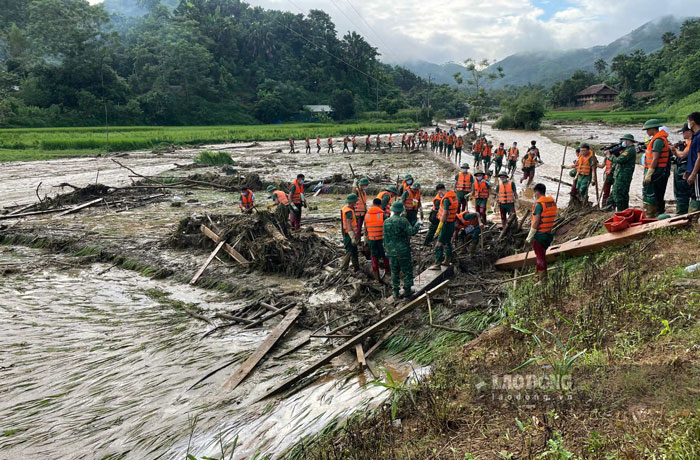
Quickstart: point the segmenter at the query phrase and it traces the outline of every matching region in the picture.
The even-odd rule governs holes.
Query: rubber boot
[[[375,256],[371,256],[371,263],[372,271],[376,280],[381,282],[381,279],[379,273],[379,267],[377,258]]]
[[[352,264],[355,271],[357,272],[361,271],[360,265],[359,261],[358,256],[352,256]]]
[[[643,205],[643,209],[646,216],[646,217],[651,219],[657,217],[657,211],[656,206],[652,204],[644,203]]]

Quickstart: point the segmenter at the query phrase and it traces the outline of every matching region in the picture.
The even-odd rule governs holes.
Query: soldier
[[[483,222],[480,217],[479,213],[470,213],[467,211],[457,214],[454,241],[455,245],[461,237],[461,239],[471,238],[470,250],[474,250],[479,240],[481,232],[483,231]]]
[[[654,218],[659,214],[665,213],[665,202],[664,197],[667,183],[670,172],[670,151],[667,131],[658,129],[663,125],[658,119],[650,119],[645,123],[643,128],[651,138],[647,148],[643,163],[645,169],[645,173],[643,183],[643,198],[644,210],[648,218]]]
[[[355,206],[358,200],[357,194],[349,194],[346,198],[345,205],[341,210],[342,231],[344,248],[346,252],[341,267],[341,271],[347,269],[351,260],[355,271],[359,271],[360,269],[358,254],[358,246],[359,240],[357,222],[355,214]]]
[[[290,137],[289,140],[290,149],[289,153],[296,153],[295,150],[295,141],[293,137]]]
[[[509,178],[514,173],[517,168],[517,161],[519,157],[519,151],[517,147],[517,142],[513,142],[513,147],[509,148],[508,155],[508,172]]]
[[[366,137],[365,142],[365,152],[369,152],[371,149],[371,142],[369,133]]]
[[[535,145],[536,141],[532,141],[532,144],[524,156],[522,161],[523,167],[522,169],[524,174],[520,181],[520,184],[527,179],[528,181],[526,185],[529,186],[532,182],[534,178],[537,161],[539,157],[539,151]]]
[[[321,139],[319,135],[317,135],[316,142],[317,150],[317,154],[319,154],[321,149]]]
[[[282,216],[285,221],[289,220],[290,207],[291,205],[287,196],[288,195],[278,189],[272,185],[267,186],[267,192],[270,193],[270,199],[273,201],[267,206],[270,208],[277,206],[281,209]]]
[[[356,138],[356,135],[353,135],[352,138],[352,153],[356,153],[357,146],[358,146]]]
[[[691,187],[683,177],[687,169],[688,157],[692,136],[692,131],[686,123],[679,132],[683,135],[684,141],[684,147],[682,151],[671,144],[671,152],[673,153],[675,166],[674,171],[674,194],[676,202],[676,215],[688,214],[691,191]]]
[[[328,147],[327,149],[327,153],[334,153],[333,138],[331,137],[329,137],[327,143]]]
[[[476,212],[480,214],[481,220],[486,221],[486,212],[490,186],[489,182],[484,177],[484,173],[478,170],[475,174],[475,180],[473,188],[473,191],[475,199],[475,204]]]
[[[629,190],[636,163],[636,149],[634,136],[630,134],[626,134],[620,138],[622,145],[627,148],[618,156],[611,159],[614,166],[614,172],[612,196],[612,200],[615,208],[619,211],[626,210],[629,206]]]
[[[376,144],[375,151],[380,151],[381,147],[381,139],[379,134],[377,134],[376,137]]]
[[[363,177],[355,184],[354,182],[353,192],[359,197],[354,209],[357,221],[358,237],[360,236],[364,221],[367,209],[367,189],[369,184],[369,180],[367,177]]]
[[[301,222],[302,211],[302,207],[307,207],[307,205],[304,194],[304,181],[305,177],[304,174],[298,174],[297,178],[290,186],[288,194],[288,201],[293,204],[290,207],[290,226],[292,230],[299,231]]]
[[[391,206],[391,216],[384,223],[383,234],[385,251],[390,260],[393,294],[395,299],[399,298],[400,290],[400,273],[404,273],[404,289],[403,296],[408,297],[413,293],[413,265],[411,256],[410,237],[416,234],[420,228],[421,224],[417,223],[412,226],[405,217],[401,216],[404,211],[403,203],[397,202]]]
[[[546,195],[546,185],[539,183],[535,185],[533,190],[536,201],[533,205],[531,227],[526,242],[532,244],[536,257],[536,274],[540,281],[546,278],[547,271],[546,256],[546,251],[552,242],[553,238],[552,230],[557,212],[557,207],[554,198]]]
[[[405,188],[401,200],[406,211],[405,215],[410,224],[413,225],[418,221],[418,215],[419,209],[422,214],[421,191],[421,187],[419,183],[415,183]]]
[[[487,171],[489,170],[491,162],[493,145],[492,141],[488,141],[483,149],[481,154],[484,165],[484,170]]]
[[[504,228],[508,218],[511,214],[515,214],[515,203],[517,199],[517,193],[515,185],[512,180],[510,180],[506,171],[502,171],[498,176],[499,180],[498,185],[498,198],[499,208],[502,225]]]
[[[429,221],[430,225],[424,241],[424,246],[429,246],[432,242],[436,231],[439,224],[438,215],[441,199],[442,198],[441,191],[445,190],[445,184],[438,184],[436,187],[436,194],[432,201],[433,207],[429,215]]]
[[[350,152],[349,145],[348,145],[350,140],[348,136],[346,134],[343,139],[343,148],[342,153],[346,152],[347,150],[348,154]]]
[[[454,188],[459,205],[459,211],[468,210],[468,196],[472,193],[473,185],[473,177],[469,172],[469,166],[466,162],[461,164],[460,172],[455,175],[455,183]]]
[[[365,235],[368,241],[371,257],[372,270],[376,280],[379,281],[381,280],[379,273],[379,260],[383,262],[385,272],[385,276],[391,273],[390,262],[385,252],[383,241],[383,228],[386,217],[380,206],[382,200],[375,198],[372,205],[366,214],[366,220]]]
[[[504,144],[502,141],[494,153],[493,161],[494,161],[495,173],[497,177],[500,171],[503,166],[503,160],[506,152],[505,151]]]
[[[439,223],[436,232],[437,241],[434,254],[435,260],[435,265],[429,267],[434,270],[439,270],[441,264],[446,266],[451,263],[453,247],[452,246],[452,239],[454,231],[456,216],[458,212],[459,204],[456,194],[454,190],[446,192],[444,188],[438,192],[441,196],[440,208],[438,214]]]

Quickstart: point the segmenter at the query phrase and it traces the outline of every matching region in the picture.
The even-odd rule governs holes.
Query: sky
[[[585,48],[609,43],[652,19],[671,14],[679,17],[700,16],[700,0],[420,0],[245,0],[252,5],[306,14],[310,9],[322,9],[332,16],[341,37],[349,30],[356,30],[380,51],[384,62],[395,63],[424,60],[435,63],[460,62],[467,58],[498,60],[517,52]],[[102,0],[89,0],[94,3]]]

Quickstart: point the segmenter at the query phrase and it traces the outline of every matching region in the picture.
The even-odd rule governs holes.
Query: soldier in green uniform
[[[683,135],[685,143],[684,149],[678,149],[674,146],[670,146],[672,152],[674,156],[673,160],[674,166],[674,194],[676,202],[676,215],[688,214],[691,191],[691,187],[683,177],[687,168],[689,148],[692,137],[692,131],[686,123],[679,132]]]
[[[404,211],[404,205],[400,202],[394,202],[391,208],[391,217],[385,220],[383,230],[383,238],[385,251],[390,260],[393,293],[395,299],[399,298],[400,290],[400,272],[404,273],[404,297],[408,297],[412,294],[413,278],[413,265],[411,256],[410,237],[416,234],[421,227],[421,223],[417,223],[412,226],[405,217],[401,216]]]
[[[424,246],[429,246],[432,242],[439,224],[438,214],[440,207],[441,197],[440,192],[445,190],[445,184],[438,184],[436,187],[436,196],[432,199],[433,208],[430,213],[428,220],[430,224],[424,242]]]
[[[358,247],[359,239],[357,228],[357,219],[355,213],[355,207],[359,199],[356,194],[352,193],[346,196],[345,205],[341,210],[343,244],[346,252],[341,266],[341,270],[347,269],[351,260],[355,271],[360,271]]]
[[[635,168],[636,160],[636,148],[633,135],[629,134],[624,134],[620,139],[626,149],[618,156],[612,158],[614,171],[613,180],[612,203],[618,211],[626,210],[629,206],[629,191],[631,182]]]
[[[445,188],[439,192],[441,196],[440,210],[438,214],[439,222],[436,232],[437,239],[434,254],[435,265],[431,266],[430,269],[439,270],[441,264],[448,266],[451,262],[453,249],[452,242],[454,231],[457,212],[459,207],[456,194],[453,190],[445,193]]]
[[[668,132],[661,130],[662,124],[658,119],[650,119],[645,123],[643,128],[651,139],[647,147],[643,162],[645,173],[643,181],[643,198],[644,210],[648,218],[655,218],[656,216],[665,212],[665,201],[664,197],[668,180],[670,173],[670,153],[668,139]]]

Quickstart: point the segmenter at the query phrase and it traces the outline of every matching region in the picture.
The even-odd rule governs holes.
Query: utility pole
[[[431,106],[430,105],[431,85],[431,74],[429,74],[428,83],[429,81],[428,100],[428,121],[430,126],[432,126],[432,120],[430,116],[430,110]]]
[[[378,79],[376,82],[376,120],[378,123],[379,113],[379,108],[378,89]]]

